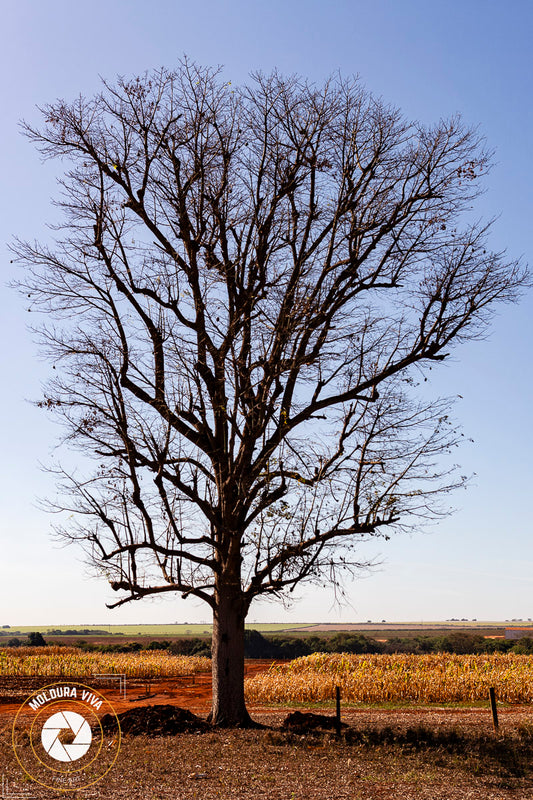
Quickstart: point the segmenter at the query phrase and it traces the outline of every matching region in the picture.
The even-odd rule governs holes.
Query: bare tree
[[[17,241],[14,251],[27,268],[22,286],[33,308],[47,313],[54,322],[41,328],[43,346],[57,368],[41,403],[62,418],[67,442],[95,461],[95,471],[64,472],[58,509],[71,509],[75,521],[61,529],[63,537],[84,543],[91,561],[121,596],[111,607],[148,596],[176,591],[206,601],[213,613],[213,722],[222,725],[249,724],[243,691],[244,621],[254,597],[279,596],[306,580],[339,583],[342,570],[360,568],[359,543],[440,514],[439,497],[465,480],[441,459],[460,440],[445,399],[423,402],[414,385],[459,342],[482,335],[494,302],[515,300],[527,277],[520,265],[487,249],[487,226],[466,224],[464,216],[491,161],[477,134],[455,119],[428,128],[405,121],[399,112],[369,95],[357,82],[334,78],[319,88],[297,78],[255,75],[250,86],[235,89],[215,71],[184,62],[176,69],[105,85],[98,97],[45,106],[43,130],[24,129],[45,156],[67,161],[58,205],[64,214],[54,248]]]

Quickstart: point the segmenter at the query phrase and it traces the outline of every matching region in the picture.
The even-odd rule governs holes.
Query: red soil
[[[93,686],[103,694],[109,701],[117,713],[127,710],[135,706],[166,704],[182,707],[198,714],[205,714],[209,712],[212,696],[211,673],[199,673],[195,675],[185,677],[147,680],[136,679],[128,681],[126,698],[120,696],[118,683],[100,688],[99,681],[92,684],[88,678],[81,681]],[[254,659],[245,661],[245,676],[249,677],[259,672],[265,671],[274,663],[279,663],[271,660],[262,660]],[[2,703],[0,697],[0,716],[4,718],[16,714],[21,705],[22,701],[18,700],[14,703]],[[27,696],[31,691],[21,691],[21,694]]]

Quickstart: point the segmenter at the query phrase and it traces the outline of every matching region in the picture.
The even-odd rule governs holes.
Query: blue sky
[[[495,218],[491,244],[531,263],[532,176],[532,66],[533,4],[529,1],[467,0],[428,4],[427,0],[379,0],[324,3],[310,0],[208,2],[96,0],[88,4],[59,0],[2,0],[0,171],[4,203],[0,217],[2,373],[1,413],[0,624],[33,624],[195,621],[209,619],[208,608],[179,600],[138,604],[110,612],[104,606],[111,596],[105,583],[89,578],[78,550],[59,546],[50,536],[50,517],[36,507],[36,497],[54,494],[53,480],[38,465],[53,461],[58,429],[27,401],[37,396],[51,366],[40,359],[27,327],[29,317],[21,299],[5,284],[15,276],[6,245],[14,234],[30,239],[50,236],[46,223],[57,221],[58,213],[51,204],[60,164],[44,164],[17,128],[19,119],[37,120],[36,105],[98,91],[101,77],[136,74],[162,65],[172,67],[184,53],[203,65],[224,65],[224,75],[234,83],[244,83],[252,70],[298,73],[320,82],[333,71],[358,75],[369,90],[402,109],[406,116],[429,124],[460,111],[467,123],[478,126],[495,152],[495,165],[476,209],[480,217]],[[456,350],[454,362],[437,370],[430,389],[436,394],[462,394],[455,413],[471,443],[458,456],[466,474],[477,473],[469,489],[451,498],[458,511],[428,533],[416,532],[364,550],[362,557],[380,557],[381,566],[347,587],[351,606],[335,608],[331,591],[300,590],[300,600],[287,610],[271,603],[252,607],[250,620],[424,620],[452,618],[505,619],[533,617],[533,544],[531,514],[531,347],[533,343],[533,295],[527,295],[519,306],[502,308],[487,339]]]

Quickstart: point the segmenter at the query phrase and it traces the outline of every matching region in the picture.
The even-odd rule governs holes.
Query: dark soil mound
[[[184,732],[202,732],[212,729],[209,724],[188,710],[169,705],[157,705],[153,706],[141,706],[133,708],[117,715],[119,720],[122,733],[132,735],[173,735]],[[114,715],[108,714],[101,719],[101,724],[104,732],[114,731],[116,727],[116,721]]]
[[[305,713],[296,711],[289,714],[283,721],[282,726],[287,729],[305,732],[319,729],[336,730],[336,717],[313,713]],[[341,728],[347,728],[346,723],[341,723]]]

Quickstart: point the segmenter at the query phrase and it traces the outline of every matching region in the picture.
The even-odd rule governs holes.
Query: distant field
[[[68,631],[90,631],[100,636],[105,633],[109,635],[158,637],[179,636],[211,636],[212,630],[212,624],[184,624],[176,624],[98,625],[86,625],[82,624],[37,626],[13,626],[9,628],[0,628],[0,633],[6,636],[26,635],[30,632],[39,632],[45,635],[55,630]],[[250,623],[246,626],[264,633],[274,633],[286,631],[296,631],[308,627],[308,623],[293,624],[273,623]]]
[[[257,630],[264,634],[283,634],[300,637],[318,636],[322,637],[341,633],[360,634],[383,641],[395,638],[410,639],[422,636],[439,636],[454,632],[462,632],[494,638],[503,638],[506,627],[529,627],[533,624],[528,621],[447,620],[443,621],[326,623],[261,623],[249,622],[246,628]],[[83,638],[94,643],[103,643],[110,637],[120,637],[130,641],[201,637],[212,637],[212,624],[180,623],[172,624],[85,625],[81,624],[37,626],[18,626],[14,625],[9,628],[0,627],[0,644],[13,637],[24,637],[30,632],[34,631],[42,633],[47,641],[60,644],[75,643],[78,639]],[[65,631],[75,631],[66,636]],[[62,630],[63,634],[51,633]]]
[[[300,626],[294,630],[294,635],[303,636],[317,635],[322,636],[334,635],[340,632],[363,635],[381,640],[387,640],[393,638],[410,639],[421,636],[441,636],[447,633],[456,632],[461,632],[495,638],[504,636],[505,627],[529,627],[533,624],[528,622],[513,623],[498,621],[458,621],[449,621],[409,622],[351,623],[340,624],[330,623],[310,624],[306,626]]]
[[[395,622],[391,621],[373,622],[339,623],[310,623],[300,627],[304,627],[310,631],[346,630],[353,631],[411,630],[436,630],[493,628],[518,627],[527,627],[533,624],[529,621],[512,622],[475,620],[447,620],[445,621],[419,621]]]

